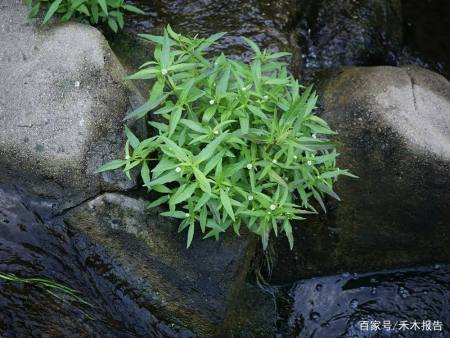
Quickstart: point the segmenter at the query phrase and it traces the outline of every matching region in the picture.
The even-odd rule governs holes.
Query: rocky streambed
[[[295,1],[131,1],[146,11],[144,16],[131,16],[123,34],[105,37],[95,28],[73,23],[42,28],[35,20],[28,20],[26,7],[18,0],[6,0],[0,3],[0,252],[0,272],[50,278],[78,290],[91,306],[56,298],[33,286],[0,281],[0,336],[155,337],[421,337],[422,332],[366,332],[357,325],[366,320],[433,320],[443,322],[443,330],[430,333],[433,338],[449,336],[450,263],[450,88],[446,55],[448,22],[436,14],[449,8],[440,0],[427,7],[415,0]],[[123,82],[123,77],[151,57],[153,47],[135,38],[135,33],[158,33],[168,22],[181,33],[207,35],[222,31],[230,32],[218,49],[243,59],[250,57],[239,36],[249,36],[264,48],[292,51],[291,71],[305,83],[314,81],[321,97],[320,112],[339,133],[336,137],[341,154],[338,163],[361,177],[357,180],[338,181],[339,203],[327,202],[329,212],[295,225],[296,247],[288,251],[285,237],[274,241],[271,274],[264,275],[270,284],[264,288],[256,286],[253,270],[260,265],[259,241],[251,236],[226,236],[219,242],[195,238],[191,249],[186,250],[184,234],[176,234],[177,223],[159,216],[159,210],[145,208],[150,197],[142,194],[137,181],[128,181],[119,173],[94,174],[95,169],[105,161],[121,156],[124,143],[121,119],[147,95],[148,82]],[[427,35],[429,46],[422,43],[421,28],[434,21],[441,30]],[[142,123],[129,126],[139,135],[147,133]]]

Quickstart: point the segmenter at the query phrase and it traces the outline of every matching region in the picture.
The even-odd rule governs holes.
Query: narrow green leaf
[[[186,213],[181,211],[167,211],[169,212],[163,212],[159,214],[162,216],[166,216],[181,219],[186,219]]]
[[[187,248],[189,248],[192,242],[194,234],[195,228],[195,227],[194,223],[191,223],[188,230],[187,243]]]
[[[179,123],[182,113],[182,108],[180,107],[176,107],[172,112],[170,115],[169,126],[169,137],[172,136],[175,131],[175,130],[178,125],[178,121]]]
[[[141,176],[143,180],[144,184],[144,186],[149,186],[151,181],[150,176],[150,171],[147,162],[144,160],[142,163],[141,172]]]
[[[191,184],[186,184],[180,187],[177,191],[170,199],[169,203],[175,205],[180,203],[186,200],[192,196],[197,187],[197,183],[189,183]]]
[[[257,56],[261,55],[261,52],[259,48],[256,44],[256,43],[249,39],[245,37],[241,37],[251,48],[254,51]]]
[[[218,83],[216,89],[216,97],[221,98],[225,93],[227,89],[229,80],[230,72],[230,66],[227,66],[223,73],[221,78]]]
[[[211,194],[211,187],[205,175],[196,167],[194,167],[194,174],[196,178],[197,179],[201,189],[206,193]]]
[[[101,8],[103,12],[107,17],[108,15],[108,9],[107,7],[106,0],[97,0],[97,1]]]
[[[105,171],[117,169],[125,165],[128,162],[125,160],[113,160],[103,165],[95,171],[97,172],[95,173],[100,173]]]
[[[131,147],[134,149],[138,147],[140,143],[139,139],[135,136],[133,132],[126,126],[125,127],[125,131],[127,138],[130,143]]]
[[[283,224],[283,229],[287,237],[289,242],[290,248],[292,251],[294,244],[294,240],[292,232],[292,228],[290,223],[288,219],[286,219]]]
[[[148,205],[148,208],[154,208],[160,205],[165,203],[169,200],[169,196],[167,195],[165,195],[152,202]]]
[[[206,133],[209,131],[200,124],[194,121],[185,119],[181,119],[180,122],[181,123],[186,126],[192,130],[197,132],[200,133]]]
[[[135,13],[138,14],[145,14],[145,12],[144,11],[140,9],[135,6],[127,4],[125,4],[124,3],[123,8],[129,12]]]
[[[136,119],[140,118],[144,116],[150,111],[156,107],[164,100],[167,98],[168,94],[165,94],[153,100],[150,100],[145,103],[134,111],[130,113],[126,116],[124,120],[135,119]]]
[[[43,25],[45,25],[51,18],[58,9],[62,2],[62,0],[57,0],[51,4],[45,16],[43,21]]]
[[[110,17],[108,20],[108,25],[111,29],[113,32],[117,33],[118,29],[118,26],[116,20],[114,18]]]
[[[211,197],[212,196],[208,193],[204,193],[200,199],[199,199],[195,208],[194,211],[197,211],[201,209],[208,201]],[[207,209],[205,208],[204,208],[205,210]]]
[[[225,138],[229,134],[226,132],[224,132],[216,138],[204,148],[202,150],[196,157],[196,161],[201,162],[202,162],[210,158],[214,153],[216,149]]]
[[[231,203],[230,199],[228,195],[225,191],[221,190],[220,191],[220,199],[225,210],[234,222],[235,221],[235,217]]]

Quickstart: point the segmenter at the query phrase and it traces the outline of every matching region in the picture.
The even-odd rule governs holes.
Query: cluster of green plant
[[[45,24],[52,18],[55,13],[60,14],[62,22],[73,19],[94,25],[102,23],[107,23],[111,30],[115,32],[124,27],[124,11],[141,14],[145,13],[135,6],[125,3],[125,0],[26,0],[27,5],[30,7],[30,17],[36,16],[42,7],[47,9],[43,22]]]
[[[42,288],[48,293],[53,296],[63,301],[68,300],[77,302],[85,305],[92,306],[91,304],[80,297],[78,291],[59,283],[45,278],[35,277],[21,277],[15,274],[9,273],[4,273],[0,272],[0,280],[16,283],[27,284]],[[65,298],[61,297],[61,293],[67,297]]]
[[[220,33],[207,38],[189,38],[176,33],[168,25],[163,36],[139,35],[155,44],[154,60],[143,64],[138,72],[127,78],[134,80],[154,80],[147,103],[128,115],[126,119],[140,119],[153,112],[149,123],[154,132],[152,137],[140,141],[126,126],[125,159],[111,161],[100,168],[98,172],[120,168],[130,177],[130,171],[138,166],[145,187],[163,195],[149,206],[168,204],[168,211],[161,214],[181,219],[179,231],[188,229],[187,246],[189,246],[197,228],[205,237],[217,237],[231,227],[238,236],[242,226],[259,235],[265,249],[272,231],[275,236],[284,231],[292,249],[293,243],[291,222],[304,219],[303,214],[316,212],[312,198],[325,210],[324,195],[339,198],[333,190],[333,184],[340,175],[354,176],[347,171],[336,167],[336,149],[326,137],[334,133],[324,120],[313,114],[317,97],[310,87],[304,88],[289,74],[286,62],[279,61],[290,53],[261,51],[252,40],[243,38],[255,53],[250,64],[230,59],[223,54],[210,59],[205,57],[205,50],[225,34]]]

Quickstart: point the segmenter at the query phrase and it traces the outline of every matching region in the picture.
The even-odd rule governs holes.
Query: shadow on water
[[[44,211],[51,202],[35,200],[19,189],[9,186],[0,186],[0,271],[27,277],[44,277],[68,286],[80,292],[80,297],[93,305],[92,307],[68,300],[64,300],[64,294],[59,294],[63,300],[50,295],[43,289],[33,285],[9,282],[0,280],[0,336],[5,337],[72,337],[191,337],[187,331],[180,330],[158,320],[146,308],[141,308],[132,301],[128,294],[133,287],[113,279],[110,270],[120,271],[120,267],[108,260],[106,253],[83,237],[70,231],[57,219],[50,219],[50,215]]]

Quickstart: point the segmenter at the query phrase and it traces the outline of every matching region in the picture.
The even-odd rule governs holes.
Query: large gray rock
[[[40,195],[64,198],[66,207],[106,190],[120,190],[129,188],[132,184],[119,175],[108,173],[101,175],[95,174],[95,169],[105,162],[122,156],[124,140],[122,120],[132,104],[140,101],[139,95],[123,83],[124,71],[100,32],[94,28],[74,23],[47,28],[38,27],[38,22],[27,20],[27,9],[20,0],[5,0],[0,5],[0,120],[0,180],[5,181],[18,177],[21,183]]]
[[[186,250],[186,232],[177,233],[178,224],[170,218],[159,216],[160,210],[147,208],[147,202],[117,193],[106,193],[69,211],[64,217],[67,224],[79,234],[85,234],[95,243],[105,249],[107,257],[123,268],[124,272],[117,268],[110,270],[111,278],[119,285],[129,285],[127,292],[134,301],[161,319],[177,323],[194,331],[198,336],[207,337],[227,336],[224,330],[232,327],[234,323],[227,320],[237,294],[244,282],[257,242],[256,237],[244,236],[239,239],[231,235],[225,235],[218,243],[212,239],[202,240],[197,233],[190,248]],[[109,263],[99,264],[100,269]]]
[[[341,155],[338,160],[338,166],[348,168],[360,179],[340,179],[335,188],[342,202],[329,201],[329,214],[298,224],[297,244],[292,255],[280,255],[275,275],[280,280],[293,280],[299,277],[348,270],[364,270],[445,261],[450,260],[450,83],[443,77],[430,71],[415,67],[369,67],[365,68],[348,68],[334,73],[324,85],[322,94],[323,116],[338,133],[337,138]]]

